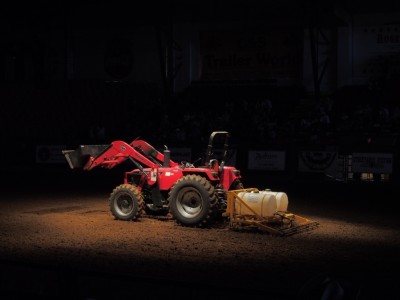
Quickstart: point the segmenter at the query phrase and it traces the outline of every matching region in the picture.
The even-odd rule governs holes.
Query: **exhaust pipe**
[[[163,152],[164,157],[163,166],[164,167],[170,167],[170,151],[167,146],[164,145],[165,148]]]

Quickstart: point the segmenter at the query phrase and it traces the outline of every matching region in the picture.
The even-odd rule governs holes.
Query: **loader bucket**
[[[111,147],[111,143],[110,145],[80,145],[77,149],[73,150],[63,150],[62,152],[66,159],[71,169],[79,168],[83,168],[91,156],[95,158],[102,154],[105,151],[110,147]]]

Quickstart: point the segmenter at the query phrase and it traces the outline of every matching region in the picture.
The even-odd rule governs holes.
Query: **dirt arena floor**
[[[89,174],[48,170],[37,173],[33,171],[24,173],[9,172],[8,181],[3,181],[0,205],[0,299],[245,299],[400,299],[399,276],[400,259],[399,216],[395,206],[400,194],[394,183],[354,183],[273,181],[268,185],[268,178],[261,179],[259,174],[243,181],[246,187],[268,188],[289,194],[289,211],[319,222],[318,228],[286,237],[280,237],[262,233],[232,231],[223,221],[210,229],[184,228],[169,219],[143,218],[135,222],[114,221],[108,206],[108,195],[122,179],[113,173],[94,172]]]

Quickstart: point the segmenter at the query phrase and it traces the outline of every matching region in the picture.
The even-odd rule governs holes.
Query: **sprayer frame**
[[[263,217],[251,208],[239,195],[240,192],[259,192],[258,188],[248,188],[244,189],[227,191],[227,206],[225,216],[228,216],[230,228],[234,230],[247,229],[253,229],[266,231],[274,235],[287,236],[302,231],[309,230],[319,225],[318,223],[298,215],[284,211],[278,211],[273,214],[273,216],[267,217]],[[237,203],[244,206],[253,214],[244,215],[238,214],[236,207]]]

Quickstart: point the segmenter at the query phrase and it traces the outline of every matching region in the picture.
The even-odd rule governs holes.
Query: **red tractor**
[[[135,220],[143,214],[160,215],[167,215],[169,212],[180,225],[202,227],[208,225],[227,210],[227,191],[243,189],[240,171],[234,167],[225,165],[227,158],[230,133],[223,131],[211,132],[203,166],[195,166],[187,161],[178,163],[170,159],[170,152],[166,146],[162,154],[144,140],[137,139],[129,143],[122,141],[115,141],[108,145],[81,145],[75,150],[64,150],[63,153],[71,168],[81,168],[88,170],[98,167],[111,169],[127,160],[131,161],[136,167],[132,170],[124,173],[124,182],[113,190],[109,197],[110,211],[117,220]],[[214,157],[214,140],[217,136],[223,140],[223,155],[219,160]]]

